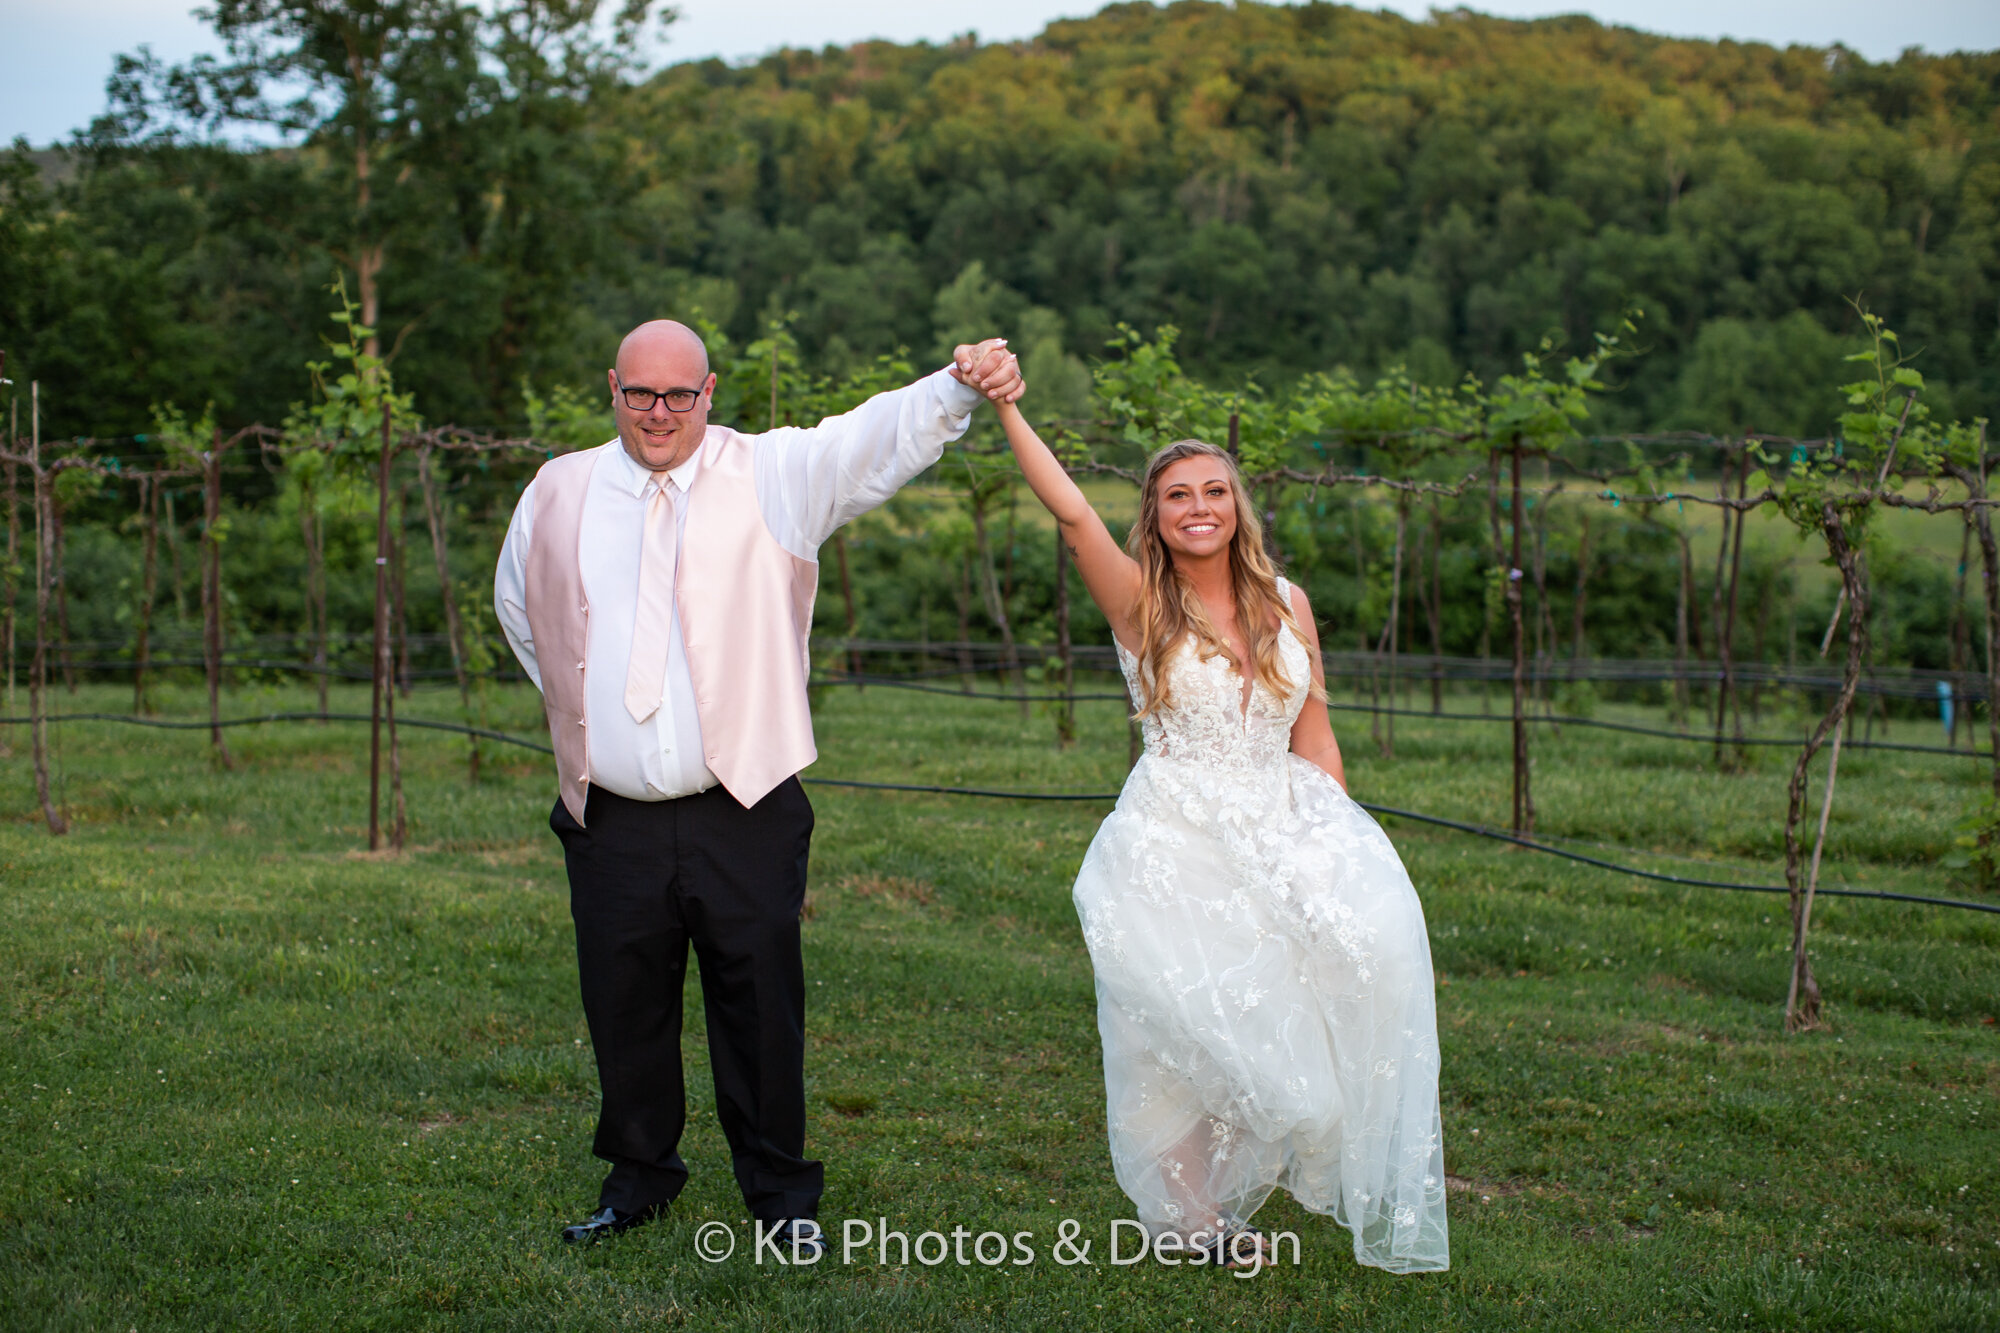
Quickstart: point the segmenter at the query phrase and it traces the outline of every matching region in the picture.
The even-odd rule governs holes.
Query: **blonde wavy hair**
[[[1217,629],[1192,586],[1179,572],[1160,532],[1160,477],[1165,469],[1188,458],[1211,457],[1222,463],[1229,479],[1237,522],[1229,550],[1231,578],[1238,623],[1247,638],[1255,680],[1282,699],[1294,688],[1282,665],[1277,624],[1288,627],[1304,641],[1288,598],[1279,593],[1277,570],[1265,552],[1261,525],[1236,462],[1224,449],[1197,439],[1183,439],[1161,448],[1149,459],[1142,482],[1140,512],[1128,536],[1126,550],[1141,568],[1141,587],[1135,613],[1143,697],[1137,716],[1145,718],[1170,705],[1171,688],[1166,665],[1180,644],[1192,633],[1202,661],[1222,654],[1243,675],[1245,670]],[[1307,685],[1313,698],[1326,697],[1309,675]]]

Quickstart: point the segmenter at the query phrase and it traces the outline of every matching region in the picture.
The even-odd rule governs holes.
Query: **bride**
[[[1233,459],[1213,445],[1186,439],[1156,452],[1143,475],[1140,512],[1124,550],[1015,405],[1000,405],[1001,422],[1028,483],[1053,516],[1092,596],[1107,616],[1144,731],[1145,751],[1085,856],[1073,892],[1095,971],[1113,1170],[1151,1234],[1171,1233],[1215,1262],[1270,1262],[1250,1219],[1276,1186],[1351,1229],[1357,1261],[1402,1274],[1448,1267],[1433,979],[1422,906],[1385,833],[1347,794],[1340,752],[1329,724],[1315,622],[1303,592],[1279,577],[1263,550],[1259,523]]]

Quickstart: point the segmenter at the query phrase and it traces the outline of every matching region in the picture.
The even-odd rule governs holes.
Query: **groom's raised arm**
[[[897,489],[940,459],[944,445],[963,434],[981,397],[1017,395],[1019,375],[1004,345],[996,342],[961,348],[954,364],[903,388],[878,394],[850,411],[808,428],[782,428],[759,436],[755,477],[760,507],[779,542],[800,558],[814,560],[821,544],[840,526],[886,501]]]

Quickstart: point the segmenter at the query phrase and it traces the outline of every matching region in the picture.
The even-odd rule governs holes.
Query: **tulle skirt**
[[[1149,1229],[1188,1232],[1248,1221],[1276,1186],[1352,1230],[1356,1260],[1397,1273],[1443,1270],[1448,1262],[1433,974],[1421,905],[1400,859],[1381,828],[1322,771],[1298,757],[1239,769],[1146,754],[1085,856],[1073,893],[1095,969],[1111,1151],[1116,1178]]]

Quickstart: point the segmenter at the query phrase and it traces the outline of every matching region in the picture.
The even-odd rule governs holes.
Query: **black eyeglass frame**
[[[664,402],[669,411],[678,414],[689,412],[698,404],[705,389],[693,389],[681,388],[659,391],[643,388],[628,388],[622,384],[622,379],[614,369],[613,376],[623,401],[628,409],[638,413],[650,412],[656,402]],[[684,394],[688,400],[685,407],[676,407],[672,400]],[[633,401],[633,395],[643,395],[646,400],[643,406]]]

